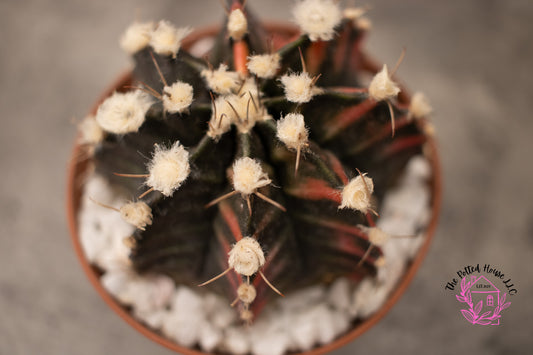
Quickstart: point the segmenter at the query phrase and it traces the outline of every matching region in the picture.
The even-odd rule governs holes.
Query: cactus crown
[[[385,65],[380,72],[360,49],[369,25],[361,9],[347,9],[343,13],[334,0],[304,0],[297,3],[293,13],[300,30],[268,33],[240,1],[230,1],[226,23],[206,57],[198,57],[198,49],[181,45],[190,29],[177,28],[168,22],[132,24],[121,38],[121,45],[135,60],[132,86],[114,94],[103,102],[94,119],[82,124],[83,141],[93,152],[97,171],[136,197],[120,211],[126,220],[138,227],[132,239],[131,262],[137,273],[160,273],[170,276],[178,283],[206,286],[234,301],[243,319],[249,321],[273,296],[316,283],[329,283],[341,276],[357,281],[367,275],[373,275],[384,261],[380,247],[388,238],[373,226],[384,194],[394,184],[409,158],[421,152],[425,138],[420,121],[430,112],[426,99],[417,95],[413,108]]]

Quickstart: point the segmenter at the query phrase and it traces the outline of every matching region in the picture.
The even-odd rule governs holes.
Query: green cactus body
[[[130,258],[137,273],[156,273],[170,276],[176,283],[196,286],[228,270],[228,255],[236,243],[249,236],[257,241],[266,259],[252,275],[243,275],[231,270],[205,287],[225,296],[229,302],[239,298],[238,289],[241,284],[252,284],[258,294],[252,302],[239,301],[236,308],[247,321],[248,310],[257,316],[265,305],[277,295],[267,282],[283,293],[318,283],[330,283],[341,276],[357,281],[377,272],[376,262],[382,255],[381,248],[370,241],[367,227],[374,226],[373,210],[379,211],[383,196],[396,182],[410,158],[421,153],[427,136],[423,131],[424,117],[414,117],[409,108],[409,99],[404,92],[382,101],[372,98],[364,81],[379,72],[360,49],[366,31],[352,18],[342,18],[334,27],[332,40],[310,39],[310,34],[267,32],[239,2],[230,2],[232,11],[242,11],[246,16],[246,34],[228,33],[227,28],[218,35],[207,59],[194,57],[186,48],[180,48],[177,53],[161,54],[148,44],[134,52],[133,85],[151,93],[157,98],[146,113],[144,122],[137,130],[123,134],[108,132],[103,140],[94,146],[94,160],[97,172],[133,196],[137,196],[147,189],[145,181],[156,144],[166,150],[177,142],[188,152],[189,174],[169,196],[156,190],[140,198],[151,208],[152,222],[136,232]],[[234,163],[247,157],[258,163],[270,182],[247,193],[235,191]],[[357,169],[373,181],[373,194],[368,209],[339,208],[343,203],[343,188],[360,175]],[[164,88],[178,81],[192,85],[193,102],[179,113],[171,113],[163,106]],[[280,141],[278,122],[290,113],[303,115],[308,138],[300,136],[292,145]],[[213,72],[222,64],[237,75],[237,85],[223,95],[214,91],[206,79],[206,73]],[[272,77],[262,78],[249,71],[249,55],[279,54],[279,66]],[[311,78],[310,92],[293,102],[288,99],[287,78],[291,75]],[[207,133],[222,131],[223,112],[235,112],[228,130],[222,133]],[[245,100],[244,109],[230,105],[231,100]],[[140,174],[137,178],[119,176],[115,173]],[[396,117],[393,131],[391,112]]]

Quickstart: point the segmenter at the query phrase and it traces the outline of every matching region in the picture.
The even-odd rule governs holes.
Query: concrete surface
[[[367,44],[370,52],[387,63],[394,63],[403,46],[408,47],[408,54],[399,72],[410,88],[424,90],[433,101],[444,169],[445,195],[440,227],[425,263],[406,294],[382,322],[351,344],[334,354],[531,354],[533,316],[531,270],[533,255],[533,192],[531,96],[532,64],[533,3],[529,0],[402,1],[368,0],[375,28]],[[64,203],[66,167],[75,131],[72,120],[82,118],[99,94],[128,64],[128,58],[118,49],[117,38],[139,10],[143,19],[167,18],[179,24],[199,26],[220,19],[219,1],[154,0],[150,2],[117,0],[5,1],[0,1],[0,109],[3,124],[0,133],[0,163],[3,169],[0,189],[0,354],[91,354],[172,354],[138,334],[111,312],[89,285],[73,253],[67,232]],[[461,267],[477,263],[495,265],[513,280],[519,292],[503,315],[501,326],[472,326],[463,319],[453,293],[443,288]],[[249,0],[264,18],[288,18],[288,2]]]

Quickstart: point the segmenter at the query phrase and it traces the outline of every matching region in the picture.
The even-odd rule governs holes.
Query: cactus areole
[[[329,284],[342,277],[356,284],[365,277],[373,277],[387,260],[381,249],[388,239],[376,226],[384,196],[395,185],[413,156],[426,156],[432,167],[432,218],[425,232],[426,236],[419,254],[425,253],[436,220],[440,185],[434,145],[427,117],[429,106],[413,107],[408,95],[394,80],[394,70],[375,65],[360,48],[368,29],[368,21],[357,8],[343,11],[331,0],[298,1],[293,13],[299,27],[263,26],[240,1],[228,1],[228,17],[222,28],[189,34],[189,28],[177,28],[168,22],[132,24],[121,39],[122,47],[133,56],[135,68],[100,104],[91,123],[82,123],[78,151],[90,154],[89,159],[72,166],[69,204],[74,212],[79,206],[78,175],[90,164],[98,174],[133,198],[121,213],[138,228],[128,239],[132,269],[140,275],[157,274],[169,276],[175,283],[224,296],[244,322],[253,322],[273,299],[314,284]],[[92,281],[119,313],[149,337],[179,352],[194,353],[136,323],[133,317],[100,287],[96,269],[83,262]],[[384,308],[388,309],[406,286],[422,258],[418,254]],[[340,346],[375,323],[383,311],[364,321],[355,323],[356,332],[337,339],[334,346]],[[76,218],[71,216],[71,229],[77,234]],[[76,251],[84,258],[76,237]]]

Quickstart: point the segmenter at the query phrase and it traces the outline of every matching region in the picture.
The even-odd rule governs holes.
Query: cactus
[[[297,3],[293,12],[301,32],[295,34],[269,34],[252,15],[241,0],[228,1],[227,18],[208,55],[198,58],[180,44],[191,30],[175,27],[168,22],[132,24],[121,39],[122,47],[134,57],[133,84],[115,93],[101,104],[95,116],[84,121],[81,127],[83,143],[92,157],[96,170],[115,186],[137,197],[118,210],[124,219],[138,228],[128,240],[131,250],[130,259],[136,272],[168,275],[178,284],[205,287],[226,297],[245,321],[250,322],[271,299],[309,285],[332,282],[340,277],[347,277],[356,283],[365,276],[374,275],[385,260],[380,248],[390,237],[375,226],[383,197],[402,173],[408,160],[422,151],[427,138],[425,117],[431,111],[424,97],[418,93],[410,100],[393,78],[396,68],[377,68],[360,49],[369,25],[362,9],[341,9],[333,0],[304,0]]]

